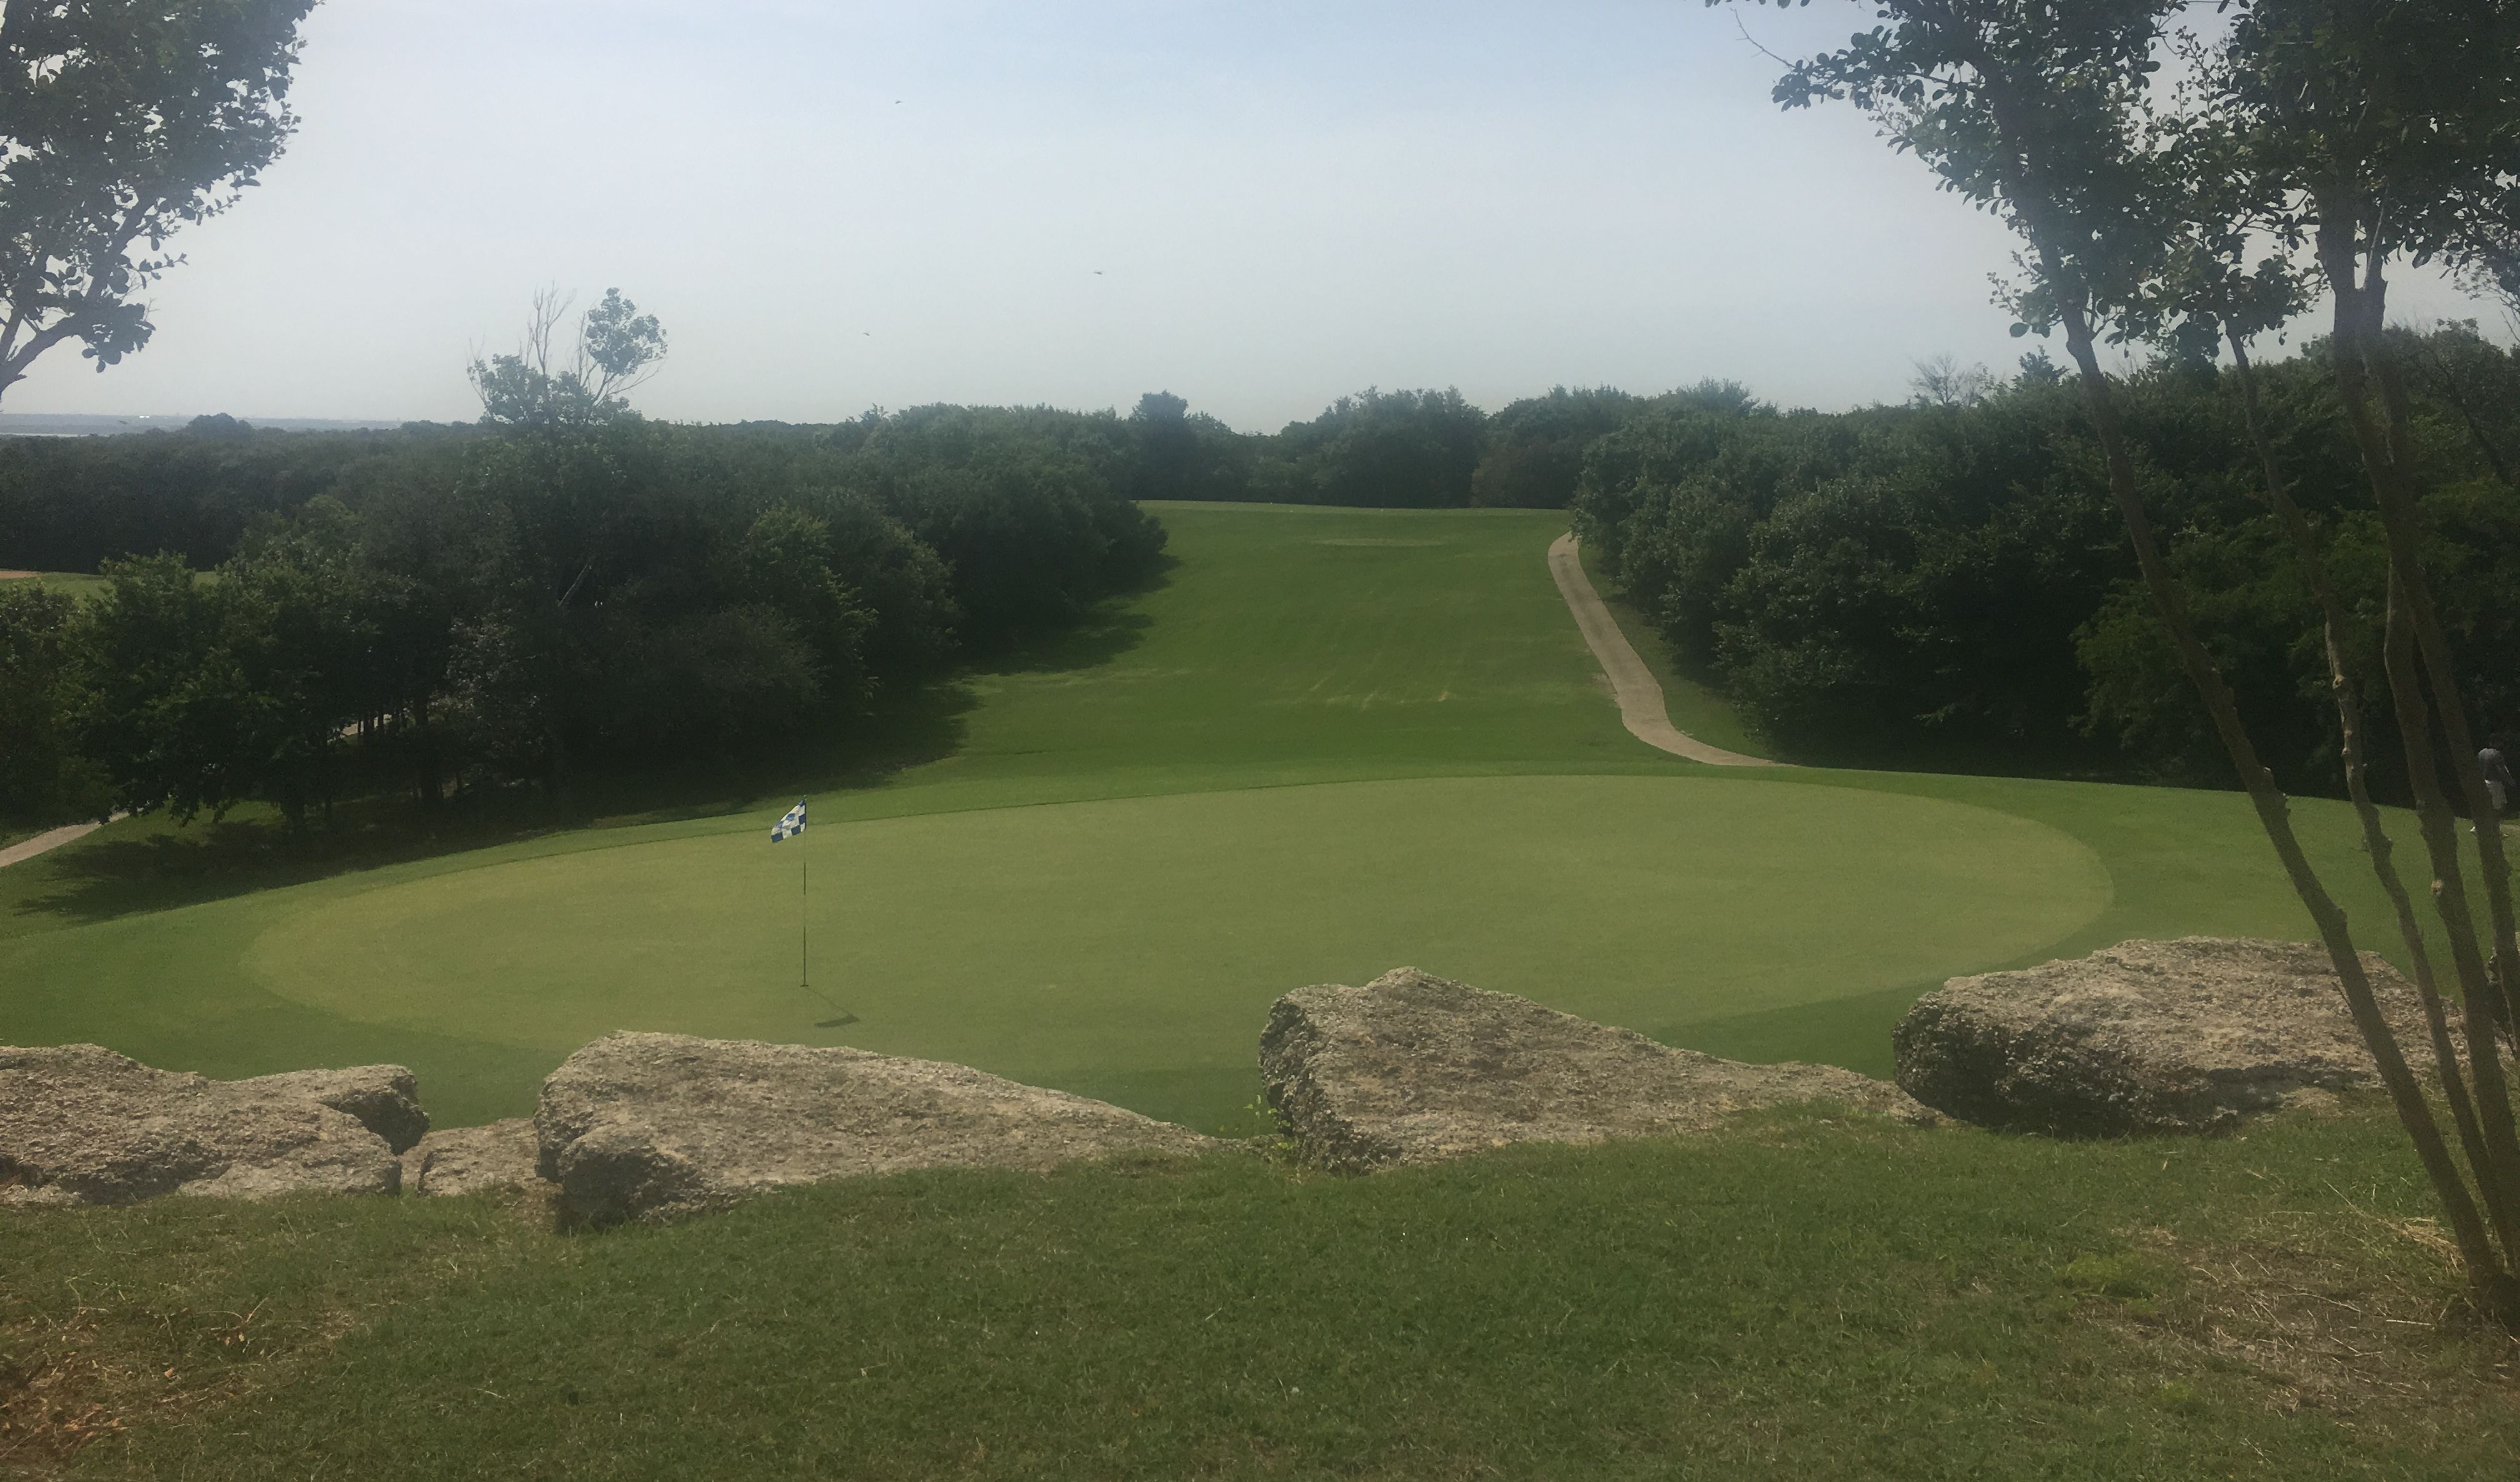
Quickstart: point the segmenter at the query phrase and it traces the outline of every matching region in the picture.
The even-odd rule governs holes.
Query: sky
[[[310,20],[292,102],[302,122],[287,153],[234,210],[174,239],[188,259],[152,292],[153,344],[110,371],[58,348],[5,398],[8,412],[468,420],[479,412],[463,372],[472,354],[511,349],[534,291],[554,285],[586,305],[613,286],[664,323],[671,354],[633,404],[674,421],[825,421],[933,401],[1125,408],[1162,388],[1244,430],[1272,430],[1356,389],[1453,386],[1489,410],[1558,383],[1657,391],[1711,377],[1738,380],[1772,402],[1833,408],[1906,397],[1916,360],[1944,353],[2009,372],[2023,347],[1988,295],[2013,246],[1846,106],[1783,112],[1769,98],[1779,55],[1838,44],[1872,7],[1826,0],[1791,12],[1684,0],[1489,3],[832,3],[829,0],[328,0]],[[2437,282],[2410,278],[2392,292],[2401,318],[2493,317]]]

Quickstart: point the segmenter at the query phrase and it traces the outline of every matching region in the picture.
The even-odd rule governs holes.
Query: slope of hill
[[[819,794],[807,838],[773,849],[763,831],[791,795],[668,822],[585,830],[185,904],[137,888],[195,836],[137,819],[0,877],[0,1042],[100,1041],[153,1062],[229,1075],[365,1059],[412,1063],[441,1123],[478,1121],[527,1108],[541,1074],[576,1045],[616,1026],[824,1043],[946,1058],[1214,1127],[1253,1097],[1252,1037],[1278,992],[1410,963],[1718,1053],[1886,1069],[1886,1025],[1914,994],[1950,975],[2039,960],[2130,936],[2210,931],[2300,936],[2305,924],[2236,797],[2058,783],[1766,769],[1756,777],[1676,761],[1628,737],[1544,564],[1558,519],[1540,511],[1395,512],[1201,505],[1165,507],[1179,563],[1166,581],[1048,652],[968,680],[948,755],[868,786]],[[2306,804],[2313,838],[2349,849],[2346,820]],[[798,986],[800,925],[811,928],[813,992]]]

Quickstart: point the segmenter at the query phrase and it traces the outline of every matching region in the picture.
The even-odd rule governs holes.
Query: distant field
[[[1629,738],[1545,569],[1561,517],[1542,512],[1390,512],[1192,505],[1161,507],[1179,562],[1165,583],[1027,666],[972,678],[952,754],[875,787],[819,795],[806,839],[772,847],[766,825],[793,796],[694,820],[588,830],[168,909],[141,909],[166,826],[136,819],[0,876],[0,1043],[95,1039],[154,1062],[228,1074],[382,1058],[411,1063],[444,1125],[526,1110],[541,1075],[574,1045],[615,1026],[832,1043],[947,1058],[1215,1127],[1257,1093],[1252,1051],[1268,1003],[1286,988],[1412,964],[1720,1053],[1887,1069],[1887,1026],[1916,993],[1951,974],[2041,960],[2138,934],[2308,932],[2241,800],[2220,794],[1962,777],[1710,769],[1665,756]],[[815,986],[858,1017],[852,1025],[797,985],[798,853],[811,857]],[[2341,862],[2353,858],[2343,810],[2302,805],[2313,842]]]
[[[86,598],[106,589],[110,584],[106,578],[90,573],[48,572],[10,575],[7,580],[33,580],[49,588],[66,592],[74,597]]]

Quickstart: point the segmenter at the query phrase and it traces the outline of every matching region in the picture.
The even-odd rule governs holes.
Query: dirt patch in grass
[[[2196,1241],[2159,1228],[2128,1231],[2131,1254],[2112,1260],[2079,1261],[2059,1270],[2059,1282],[2086,1316],[2159,1353],[2165,1371],[2240,1377],[2277,1415],[2318,1413],[2345,1426],[2385,1430],[2427,1429],[2443,1413],[2520,1406],[2520,1342],[2483,1320],[2468,1303],[2453,1246],[2432,1221],[2363,1215],[2343,1221],[2304,1212],[2229,1241]],[[2164,1379],[2165,1398],[2175,1401],[2184,1381]]]
[[[100,1397],[112,1387],[100,1363],[83,1353],[42,1358],[25,1356],[28,1336],[22,1331],[9,1335],[13,1359],[0,1365],[0,1469],[32,1476],[68,1459],[96,1439],[124,1429],[124,1419]]]
[[[238,1313],[163,1312],[104,1297],[57,1321],[22,1320],[8,1329],[0,1365],[0,1472],[43,1476],[95,1442],[139,1424],[174,1424],[246,1397],[256,1381],[273,1382],[270,1363],[313,1337],[315,1349],[328,1348],[359,1325],[349,1310],[333,1313],[298,1334],[299,1343],[278,1342],[257,1325],[259,1310]]]

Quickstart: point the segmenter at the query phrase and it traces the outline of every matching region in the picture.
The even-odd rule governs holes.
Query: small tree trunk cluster
[[[2199,638],[2182,589],[2158,551],[2112,388],[2095,356],[2089,317],[2060,255],[2043,247],[2040,262],[2058,292],[2067,343],[2138,562],[2155,606],[2288,877],[2316,923],[2360,1032],[2439,1200],[2465,1264],[2476,1305],[2504,1325],[2520,1330],[2520,1125],[2515,1125],[2502,1046],[2503,1028],[2514,1021],[2512,916],[2499,821],[2484,783],[2416,546],[2402,386],[2393,409],[2376,301],[2338,293],[2337,381],[2389,533],[2388,685],[2408,756],[2421,834],[2433,872],[2432,898],[2446,931],[2460,991],[2465,1061],[2452,1043],[2419,921],[2394,864],[2384,824],[2367,791],[2355,689],[2345,666],[2343,612],[2307,523],[2280,477],[2241,345],[2238,372],[2273,504],[2321,605],[2349,789],[2379,882],[2392,901],[2425,1007],[2435,1089],[2418,1080],[2376,1000],[2346,918],[2300,843],[2285,798],[2256,752],[2235,698]],[[2487,906],[2484,922],[2473,912],[2452,812],[2440,786],[2436,725],[2450,743],[2452,768],[2468,796]],[[2459,1136],[2454,1156],[2434,1105],[2437,1093]],[[2381,386],[2379,415],[2369,405],[2372,383]]]

